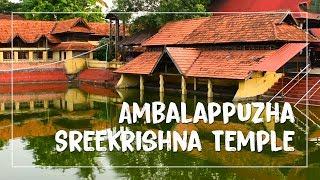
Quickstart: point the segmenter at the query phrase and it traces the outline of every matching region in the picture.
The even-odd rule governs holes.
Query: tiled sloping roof
[[[89,25],[91,29],[92,35],[105,36],[109,36],[110,32],[110,25],[107,23],[101,23],[89,22],[88,25]],[[123,36],[124,32],[123,34],[123,26],[124,25],[120,24],[119,31],[119,35],[122,36]],[[112,35],[114,35],[115,28],[113,24],[111,31],[112,31]],[[127,36],[129,35],[128,31],[128,27],[126,27],[125,30],[126,31],[125,34]]]
[[[254,68],[262,58],[269,57],[270,53],[271,54],[277,50],[215,50],[194,48],[171,47],[166,50],[183,75],[190,77],[215,78],[228,79],[245,79],[249,77]],[[161,52],[145,52],[124,66],[120,68],[115,72],[119,73],[140,74],[150,74],[156,65],[160,56],[161,56]]]
[[[51,31],[54,26],[54,22],[50,21],[38,21],[18,20],[14,20],[13,25],[13,31],[14,37],[19,37],[24,41],[28,43],[33,43],[37,41],[42,37],[44,36],[48,38],[48,40],[52,42],[52,43],[56,43],[60,42],[60,40],[50,34]],[[9,43],[11,40],[11,20],[7,20],[3,19],[4,20],[0,20],[0,43]]]
[[[317,37],[320,38],[320,28],[310,28],[309,30],[311,33],[312,34]]]
[[[109,25],[106,23],[87,23],[80,18],[73,19],[62,21],[46,21],[24,20],[13,20],[13,36],[18,37],[23,41],[27,43],[34,43],[38,41],[41,37],[45,37],[52,43],[60,43],[60,40],[54,36],[55,33],[70,32],[81,32],[90,33],[91,35],[104,36],[109,36]],[[12,31],[11,26],[11,19],[0,19],[0,43],[10,43]],[[88,27],[76,26],[78,21],[82,21],[89,26]],[[120,28],[120,35],[123,34]]]
[[[273,41],[295,41],[306,42],[306,34],[304,31],[293,25],[290,25],[282,21],[286,16],[286,14],[279,13],[275,14],[268,14],[260,13],[258,14],[240,14],[219,15],[213,16],[206,22],[200,25],[199,27],[183,40],[178,43],[183,44],[208,43],[217,43],[240,42],[250,42]],[[309,36],[309,40],[315,40],[314,36]]]
[[[201,52],[199,49],[193,48],[188,48],[168,47],[167,50],[174,61],[177,65],[180,71],[185,75],[191,66],[194,62],[199,56]]]
[[[127,46],[134,45],[140,45],[148,39],[155,34],[155,32],[149,31],[143,31],[136,33],[131,36],[127,37],[120,42],[121,45],[125,45]]]
[[[108,36],[109,34],[110,28],[109,24],[105,23],[88,23],[88,24],[91,28],[91,32],[95,34],[93,35]]]
[[[54,30],[53,28],[52,34],[55,34],[69,32],[77,32],[90,33],[90,28],[86,22],[81,18],[73,18],[75,19],[70,19],[62,21],[58,21],[55,25]],[[84,26],[75,26],[79,23],[83,23]]]
[[[261,58],[271,55],[269,54],[275,51],[269,50],[211,50],[204,50],[196,60],[187,73],[187,76],[196,77],[218,78],[225,79],[245,79],[249,77],[251,73],[253,66],[257,64],[257,63]]]
[[[253,70],[260,71],[276,71],[280,68],[291,59],[295,56],[301,51],[309,44],[307,43],[288,43],[270,55],[269,57],[261,59],[261,60],[253,69]]]
[[[173,22],[168,23],[163,27],[159,30],[159,32],[150,38],[141,45],[143,45],[147,46],[152,45],[169,45],[176,44],[187,36],[193,31],[201,24],[205,22],[210,18],[206,17],[204,18],[190,19]]]
[[[192,20],[187,20],[169,23],[162,28],[159,32],[144,43],[142,44],[145,46],[160,45],[169,45],[198,44],[227,43],[234,42],[251,42],[274,41],[281,41],[306,42],[306,33],[294,25],[290,25],[282,21],[291,15],[284,13],[255,13],[253,14],[238,14],[214,15],[208,18],[204,18]],[[314,41],[317,39],[313,36],[309,35],[309,41]]]
[[[53,47],[52,50],[60,51],[61,50],[74,50],[85,51],[92,50],[96,47],[90,43],[86,42],[63,42]]]
[[[160,51],[153,51],[151,52],[146,52],[137,57],[122,67],[119,68],[114,72],[118,73],[131,74],[150,74],[153,69],[155,66],[159,58],[162,54],[162,52]]]

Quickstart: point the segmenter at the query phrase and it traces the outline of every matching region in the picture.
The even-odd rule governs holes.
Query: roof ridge
[[[276,26],[278,25],[274,22],[272,22],[273,30],[274,39],[279,40],[276,28],[278,28]]]

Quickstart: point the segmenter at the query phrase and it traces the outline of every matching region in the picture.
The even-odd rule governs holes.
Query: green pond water
[[[149,129],[158,130],[179,130],[180,126],[174,123],[155,125],[146,125],[142,123],[131,125],[119,125],[118,120],[122,102],[137,102],[142,103],[162,100],[167,104],[171,102],[179,103],[182,101],[186,102],[188,115],[192,115],[197,102],[207,103],[208,99],[203,95],[189,94],[185,97],[176,92],[170,92],[160,95],[157,91],[146,90],[143,94],[138,90],[126,90],[120,91],[101,89],[96,90],[92,85],[85,88],[77,88],[73,87],[61,92],[49,91],[44,92],[32,90],[14,94],[14,99],[19,99],[19,109],[14,104],[14,115],[11,114],[10,103],[10,94],[3,93],[0,97],[0,102],[5,102],[5,107],[0,113],[0,164],[1,174],[0,179],[131,179],[320,179],[320,146],[316,139],[319,135],[319,121],[316,117],[320,111],[318,107],[310,107],[309,111],[314,115],[312,121],[308,121],[309,127],[309,137],[307,138],[305,132],[306,119],[295,110],[295,114],[299,120],[295,124],[287,123],[282,125],[276,124],[264,124],[238,123],[235,118],[227,126],[218,121],[212,125],[203,125],[198,127],[188,126],[185,128],[197,130],[202,142],[203,151],[181,152],[176,153],[158,150],[150,152],[72,152],[67,151],[60,153],[55,151],[56,142],[53,135],[59,130],[100,130],[111,128],[118,130],[123,127],[127,127],[132,131],[145,131]],[[297,151],[291,153],[279,152],[274,154],[268,147],[261,153],[251,152],[246,149],[240,152],[214,152],[213,137],[209,134],[214,129],[251,131],[266,130],[275,130],[281,140],[283,130],[295,130],[293,145]],[[308,162],[309,168],[270,168],[239,168],[239,166],[305,166]],[[227,98],[215,97],[212,101],[218,102],[231,101]],[[43,108],[43,99],[47,100],[48,108]],[[34,108],[30,108],[30,101],[34,101]],[[74,166],[91,166],[81,168]],[[227,168],[223,166],[238,166]],[[305,149],[308,144],[308,151]],[[138,169],[133,166],[140,166]],[[306,112],[303,107],[302,112]],[[13,116],[13,126],[11,122]]]

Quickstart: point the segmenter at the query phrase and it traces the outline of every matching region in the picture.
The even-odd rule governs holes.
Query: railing
[[[277,93],[269,100],[269,102],[273,101],[281,92],[282,94],[282,90],[283,92],[289,85],[290,84],[297,78],[301,75],[299,74],[301,74],[310,67],[310,64],[309,64],[304,68],[293,78]],[[284,96],[297,85],[300,81],[302,79],[311,71],[309,69],[303,76],[303,77],[298,80],[292,87],[283,94],[281,95]]]
[[[307,92],[301,97],[297,103],[295,103],[295,106],[301,102],[303,98],[304,98],[317,86],[320,82],[320,80],[318,80],[317,83],[312,86],[308,91],[309,92]],[[314,95],[316,91],[311,95],[313,96]]]

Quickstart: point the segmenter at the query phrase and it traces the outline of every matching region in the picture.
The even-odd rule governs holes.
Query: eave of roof
[[[52,46],[52,50],[58,51],[63,50],[70,50],[87,51],[92,50],[96,47],[95,46],[88,42],[63,42],[59,44],[53,47]]]
[[[154,69],[161,60],[162,55],[167,53],[181,74],[187,77],[212,78],[223,79],[231,79],[238,80],[247,79],[252,73],[253,68],[261,58],[267,57],[276,50],[213,50],[198,48],[169,47],[162,52],[159,51],[155,52],[146,52],[139,56],[114,72],[116,73],[131,74],[139,74],[148,75],[154,73]]]

